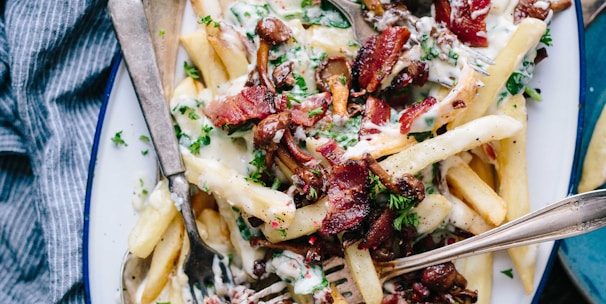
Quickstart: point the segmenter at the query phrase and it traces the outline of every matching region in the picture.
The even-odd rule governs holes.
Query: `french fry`
[[[527,116],[525,103],[525,99],[521,94],[513,96],[503,103],[500,109],[504,113],[514,118],[523,124],[523,129],[510,138],[500,140],[498,152],[496,154],[497,167],[497,172],[499,179],[499,194],[507,202],[507,221],[511,221],[520,217],[530,212],[530,200],[529,196],[526,151],[526,126]],[[515,265],[527,294],[533,291],[535,263],[537,251],[531,246],[521,247],[509,249],[508,252]]]
[[[167,181],[162,179],[156,186],[150,195],[148,206],[144,209],[130,233],[128,239],[128,247],[131,253],[141,258],[145,258],[151,254],[155,246],[161,239],[164,232],[167,228],[172,220],[178,212],[172,200]]]
[[[459,259],[453,261],[458,272],[460,272],[467,280],[467,289],[479,291],[476,304],[490,304],[491,302],[493,279],[492,281],[493,273],[493,253],[484,253],[486,254],[477,255]]]
[[[578,185],[578,192],[580,193],[589,191],[597,188],[606,182],[606,107],[603,108],[594,128],[592,136],[587,149],[583,164],[581,179]]]
[[[163,234],[161,240],[156,246],[153,254],[149,271],[146,277],[144,290],[142,294],[141,303],[144,304],[153,303],[165,286],[169,280],[169,275],[178,258],[183,238],[183,227],[182,222],[179,216],[175,216]]]
[[[231,243],[234,249],[234,258],[233,263],[236,265],[241,265],[245,273],[252,277],[256,277],[253,273],[254,267],[254,261],[264,258],[263,257],[266,251],[261,248],[251,248],[249,241],[242,238],[236,219],[236,214],[229,203],[223,198],[216,196],[217,204],[218,202],[219,212],[225,221],[229,229]]]
[[[440,226],[445,220],[451,212],[452,208],[452,203],[449,202],[446,197],[439,194],[429,194],[418,205],[411,210],[411,212],[416,213],[420,219],[417,231],[420,235],[431,232]]]
[[[446,197],[452,203],[452,207],[451,212],[449,217],[449,221],[452,225],[461,229],[469,232],[475,235],[482,233],[494,228],[494,226],[486,222],[481,216],[459,199],[454,196],[450,195]]]
[[[345,152],[344,158],[355,159],[357,160],[362,159],[365,153],[370,153],[375,159],[403,151],[403,150],[412,146],[417,143],[416,139],[414,137],[406,135],[400,133],[399,128],[383,128],[381,133],[369,135],[365,138],[363,138]]]
[[[359,241],[345,248],[344,253],[346,263],[350,271],[351,275],[357,286],[366,304],[376,304],[381,303],[383,296],[383,292],[382,285],[377,274],[373,261],[368,250],[358,248]]]
[[[491,106],[495,104],[497,95],[504,86],[509,77],[520,65],[524,57],[531,49],[535,47],[546,30],[546,25],[543,21],[533,18],[524,18],[518,25],[516,30],[509,40],[507,44],[495,58],[495,64],[488,67],[487,69],[489,76],[483,76],[480,80],[484,83],[484,87],[480,88],[472,106],[466,108],[466,110],[452,122],[452,128],[466,123],[484,115]]]
[[[356,55],[357,51],[357,47],[349,42],[355,41],[351,29],[344,29],[327,27],[315,25],[311,25],[305,32],[306,39],[310,46],[322,50],[327,53],[328,56],[347,56],[352,57]]]
[[[450,90],[449,90],[447,95],[436,104],[436,110],[437,116],[434,125],[434,131],[446,124],[454,120],[465,112],[467,108],[472,106],[481,83],[479,80],[480,76],[470,65],[465,65],[461,71],[461,75],[458,80],[457,84]]]
[[[190,183],[194,183],[201,189],[207,189],[214,194],[219,196],[224,199],[232,206],[236,207],[249,215],[255,216],[266,223],[270,223],[274,229],[285,229],[292,223],[296,209],[291,197],[283,192],[278,191],[253,183],[248,182],[245,177],[234,170],[212,159],[205,159],[188,154],[183,154],[183,158],[187,169],[186,173],[186,177]]]
[[[496,184],[494,168],[491,164],[483,161],[478,157],[478,156],[474,155],[469,163],[470,168],[489,186],[496,191]]]
[[[186,77],[180,81],[177,85],[173,91],[172,97],[178,97],[183,96],[192,97],[196,97],[199,93],[204,87],[202,83],[190,77]]]
[[[208,36],[204,28],[202,28],[197,31],[180,37],[181,44],[187,52],[190,59],[193,63],[201,72],[206,86],[215,94],[218,86],[224,83],[228,80],[227,72],[220,58],[208,41]]]
[[[197,221],[200,225],[198,226],[199,230],[203,230],[204,240],[208,245],[217,251],[225,255],[229,254],[233,248],[232,248],[229,237],[229,229],[226,222],[221,217],[218,211],[211,209],[203,209]]]
[[[289,226],[289,227],[283,230],[274,229],[271,224],[266,223],[261,226],[261,230],[267,239],[271,242],[277,242],[289,240],[314,233],[320,229],[322,221],[327,213],[326,203],[327,199],[326,197],[317,202],[303,207],[296,210],[293,222]]]
[[[446,175],[446,179],[450,187],[454,188],[471,207],[483,217],[487,222],[496,226],[500,225],[505,219],[507,211],[507,206],[504,200],[488,185],[463,161],[456,161],[454,165],[449,168]]]
[[[389,172],[392,176],[399,177],[407,173],[411,174],[415,174],[424,168],[432,164],[445,159],[459,152],[468,150],[479,145],[493,140],[497,140],[508,137],[514,134],[523,127],[521,124],[513,118],[503,115],[489,115],[477,119],[456,128],[436,137],[425,140],[391,156],[380,162],[384,169]]]
[[[214,20],[220,20],[223,16],[222,12],[222,8],[219,0],[191,0],[192,7],[196,16],[201,17],[210,16]]]
[[[245,47],[239,38],[239,34],[229,25],[222,22],[220,27],[211,24],[207,26],[208,41],[215,51],[215,52],[221,60],[226,70],[230,80],[237,78],[248,73],[249,62],[247,58]]]

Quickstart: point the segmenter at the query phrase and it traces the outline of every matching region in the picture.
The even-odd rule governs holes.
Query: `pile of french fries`
[[[468,66],[455,87],[446,91],[439,101],[442,108],[438,125],[448,124],[447,132],[421,142],[399,133],[382,133],[363,145],[376,158],[385,157],[379,164],[394,177],[418,173],[438,162],[442,162],[442,172],[448,185],[448,192],[428,195],[414,210],[420,217],[419,235],[431,233],[445,222],[474,234],[479,234],[530,212],[526,158],[526,137],[527,119],[525,99],[521,94],[505,99],[495,111],[491,109],[509,76],[519,67],[525,55],[535,47],[546,30],[546,24],[540,20],[529,18],[523,20],[488,70],[489,75],[480,75]],[[260,230],[270,242],[291,240],[317,232],[327,212],[326,198],[296,210],[290,196],[279,191],[248,182],[244,176],[221,163],[185,152],[183,156],[187,169],[187,179],[200,189],[210,188],[212,195],[199,190],[193,200],[199,230],[203,239],[219,252],[234,256],[234,263],[239,264],[246,274],[251,268],[253,261],[263,257],[263,250],[252,248],[242,237],[237,226],[235,209],[263,220]],[[129,236],[129,251],[143,259],[153,254],[151,265],[142,294],[141,303],[153,303],[160,297],[176,304],[185,302],[182,291],[187,282],[182,267],[188,244],[178,212],[170,197],[166,181],[160,181],[149,197],[148,203]],[[191,61],[201,72],[202,81],[187,77],[176,86],[173,97],[221,96],[221,85],[246,77],[251,60],[247,55],[246,46],[233,37],[232,28],[201,24],[196,31],[182,36],[180,41]],[[383,290],[369,252],[354,245],[345,249],[346,261],[366,303],[381,303]],[[456,261],[457,270],[468,279],[468,289],[479,291],[479,303],[490,303],[492,286],[492,253]],[[536,250],[533,245],[508,250],[526,291],[533,291]],[[220,21],[231,1],[208,0],[191,0],[196,16],[208,16]],[[314,149],[322,143],[310,137],[306,140],[307,149],[319,159],[323,159]],[[467,106],[463,111],[453,110],[452,103],[456,100],[463,100]],[[346,155],[351,158],[361,158],[351,150]],[[177,123],[197,123],[190,121],[181,121],[176,117]]]

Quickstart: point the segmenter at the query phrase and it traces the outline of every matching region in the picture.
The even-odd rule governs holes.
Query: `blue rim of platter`
[[[89,252],[89,220],[92,188],[101,132],[112,89],[119,69],[122,58],[122,54],[118,51],[114,58],[105,94],[104,101],[100,109],[99,117],[94,138],[88,171],[88,175],[85,199],[83,235],[83,267],[84,285],[86,297],[86,303],[91,303],[90,294],[90,287],[89,264],[88,260]],[[580,0],[575,0],[575,6],[577,21],[577,25],[579,44],[579,67],[580,71],[579,84],[579,102],[578,125],[576,139],[576,147],[572,167],[568,191],[569,194],[574,193],[580,174],[581,155],[585,153],[582,148],[582,136],[586,127],[584,119],[585,99],[585,52],[583,30],[583,21]],[[559,248],[561,245],[561,241],[556,241],[551,252],[542,277],[531,303],[538,303],[541,295],[545,287]],[[581,289],[585,290],[579,281],[576,282]],[[570,268],[566,269],[570,272]]]
[[[602,273],[606,256],[606,251],[604,239],[606,239],[606,229],[601,229],[596,231],[561,241],[558,255],[571,278],[588,301],[594,303],[606,303],[606,290],[604,286],[606,279],[606,275]],[[584,89],[585,95],[585,102],[580,111],[585,115],[583,127],[579,129],[581,139],[581,143],[577,145],[577,151],[579,155],[575,174],[580,177],[582,169],[582,163],[596,122],[606,102],[606,88],[603,84],[606,74],[603,70],[606,66],[606,59],[598,55],[606,56],[606,52],[600,43],[604,39],[600,36],[605,33],[606,25],[606,13],[602,11],[585,30],[585,40],[583,46],[585,50],[585,60],[591,59],[593,63],[585,68],[586,80]],[[572,190],[576,192],[576,181]],[[604,188],[603,184],[600,188]]]
[[[91,196],[95,169],[99,147],[101,132],[105,116],[116,77],[122,60],[122,56],[119,49],[114,56],[107,86],[105,90],[103,103],[101,106],[98,121],[95,132],[89,165],[85,199],[84,214],[83,241],[83,277],[86,299],[86,303],[91,303],[90,294],[90,287],[89,264],[88,260],[89,252],[89,236]]]

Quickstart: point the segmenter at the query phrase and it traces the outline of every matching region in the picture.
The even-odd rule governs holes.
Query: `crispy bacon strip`
[[[410,33],[408,29],[404,27],[397,26],[388,28],[380,34],[373,36],[362,46],[354,63],[352,69],[353,80],[356,81],[360,88],[370,93],[375,92],[380,86],[382,80],[389,75],[398,58],[403,47],[410,37]]]
[[[401,123],[400,132],[402,134],[408,134],[411,128],[414,121],[423,114],[427,112],[431,107],[437,103],[437,101],[434,97],[430,96],[423,100],[422,102],[414,104],[404,112],[400,118],[399,122]]]
[[[538,0],[519,0],[519,1],[514,10],[514,24],[518,24],[522,19],[529,17],[536,18],[541,20],[545,20],[549,13],[550,7],[550,2],[545,2],[549,5],[546,7],[536,6],[535,4]]]
[[[396,212],[392,209],[385,207],[381,212],[375,220],[371,222],[370,228],[366,234],[365,237],[359,245],[359,249],[375,249],[391,236],[394,232],[393,223],[394,220],[397,216]]]
[[[375,128],[373,128],[373,124],[379,126],[384,124],[390,120],[391,114],[391,110],[389,104],[380,99],[376,98],[372,96],[369,96],[366,101],[362,121],[361,127],[359,131],[359,136],[361,137],[365,135],[372,134],[376,134],[381,132]]]
[[[227,125],[239,125],[251,119],[262,119],[275,112],[276,97],[265,86],[255,86],[253,87],[247,87],[238,94],[231,96],[223,97],[219,99],[211,101],[204,109],[204,114],[212,121],[215,126],[220,127]]]
[[[320,232],[326,235],[333,235],[348,229],[355,228],[359,226],[370,211],[368,181],[369,173],[365,162],[361,161],[353,161],[349,160],[344,163],[333,166],[328,181],[328,208],[326,217],[324,218]]]
[[[341,163],[342,156],[346,152],[338,144],[334,139],[329,139],[326,143],[320,146],[316,149],[323,157],[327,159],[331,166],[333,166]]]
[[[454,0],[451,2],[448,0],[434,0],[435,12],[435,18],[437,22],[442,22],[463,42],[467,43],[471,46],[478,47],[488,47],[488,42],[486,35],[486,24],[485,19],[489,12],[491,3],[490,0]]]
[[[325,114],[328,107],[332,101],[331,95],[328,93],[320,93],[308,97],[302,100],[301,103],[292,103],[292,108],[290,109],[293,123],[301,126],[310,127],[320,120]],[[285,103],[281,106],[284,110],[288,110]]]

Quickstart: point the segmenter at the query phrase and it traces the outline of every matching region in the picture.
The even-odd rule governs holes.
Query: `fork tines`
[[[323,268],[326,279],[334,285],[337,290],[345,299],[348,303],[353,304],[364,303],[364,300],[359,292],[346,264],[345,259],[340,257],[333,257],[323,263]]]

